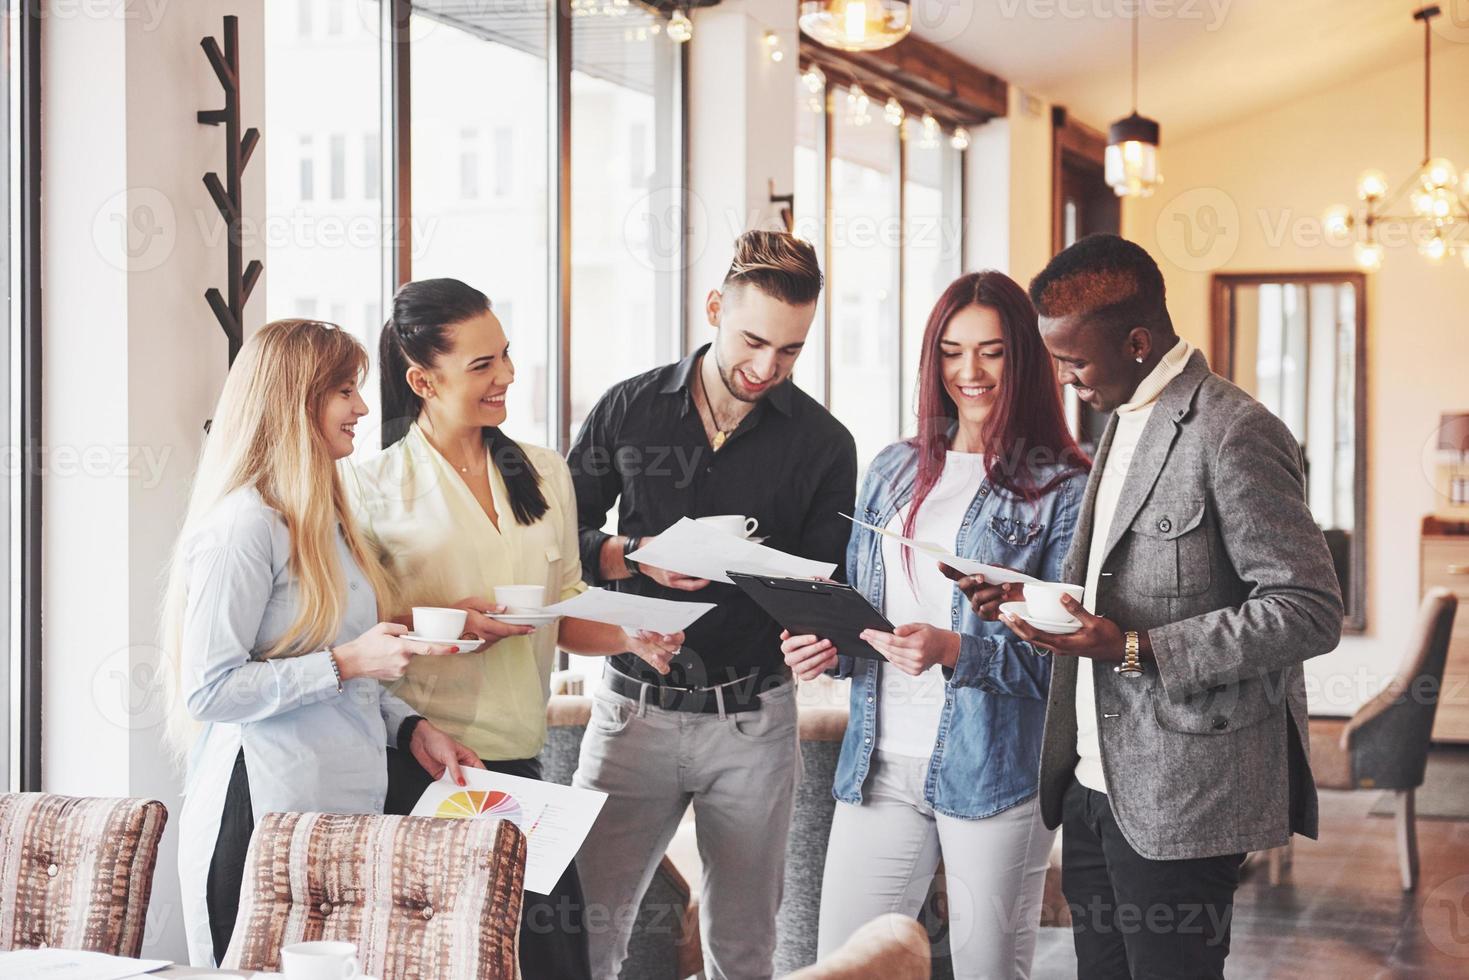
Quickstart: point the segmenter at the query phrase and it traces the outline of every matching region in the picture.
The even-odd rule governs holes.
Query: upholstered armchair
[[[526,847],[525,835],[510,821],[444,819],[396,816],[270,813],[256,827],[247,858],[237,924],[223,964],[226,969],[277,971],[281,946],[309,940],[337,940],[357,943],[362,972],[386,980],[519,980],[517,942],[521,911]]]
[[[1312,719],[1310,723],[1312,768],[1317,786],[1328,789],[1390,791],[1395,793],[1399,861],[1404,891],[1416,888],[1418,861],[1415,815],[1415,789],[1423,783],[1431,736],[1458,599],[1449,589],[1434,588],[1424,596],[1416,622],[1398,669],[1388,685],[1349,719]],[[1271,881],[1278,877],[1278,857],[1272,854]]]
[[[928,933],[917,920],[894,912],[872,920],[862,927],[841,947],[823,960],[789,975],[785,980],[929,980],[931,951]]]
[[[0,794],[0,925],[0,950],[48,947],[87,950],[136,958],[140,954],[159,843],[168,815],[162,802],[137,799],[76,798],[49,794]]]

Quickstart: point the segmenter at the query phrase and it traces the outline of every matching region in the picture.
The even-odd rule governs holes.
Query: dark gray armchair
[[[1318,787],[1342,790],[1390,790],[1396,794],[1396,817],[1400,867],[1404,891],[1416,888],[1418,863],[1414,792],[1423,782],[1431,737],[1458,600],[1450,590],[1436,587],[1424,596],[1416,624],[1398,671],[1386,687],[1348,719],[1311,719],[1311,764]]]

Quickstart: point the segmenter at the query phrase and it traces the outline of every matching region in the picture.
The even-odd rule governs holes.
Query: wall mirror
[[[1305,273],[1216,274],[1212,283],[1212,367],[1258,399],[1287,424],[1301,446],[1305,464],[1309,505],[1328,542],[1346,606],[1345,630],[1361,633],[1366,627],[1365,283],[1362,273]]]

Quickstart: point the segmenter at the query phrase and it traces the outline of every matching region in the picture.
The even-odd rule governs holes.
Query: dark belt
[[[610,690],[624,697],[665,710],[694,713],[719,713],[722,692],[723,708],[725,715],[760,710],[761,704],[758,689],[763,685],[769,688],[771,679],[780,676],[756,671],[724,684],[708,687],[681,687],[665,684],[645,683],[622,673],[608,663],[604,672],[604,682]],[[644,702],[643,691],[646,686],[647,696]]]

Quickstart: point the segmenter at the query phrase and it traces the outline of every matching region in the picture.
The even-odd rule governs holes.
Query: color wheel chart
[[[482,816],[509,820],[524,829],[524,815],[522,807],[516,798],[508,793],[495,790],[482,790],[464,789],[452,793],[440,802],[435,813],[437,817],[455,819],[474,819]]]

